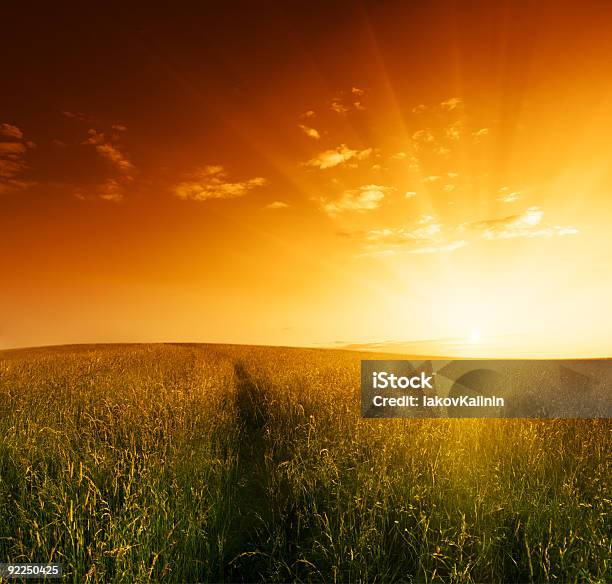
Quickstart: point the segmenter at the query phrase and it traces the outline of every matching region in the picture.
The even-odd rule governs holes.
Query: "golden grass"
[[[603,582],[611,580],[611,423],[607,420],[371,420],[359,416],[359,353],[214,345],[125,345],[0,352],[0,561],[62,561],[69,582],[312,581],[337,582],[381,581],[456,582]]]

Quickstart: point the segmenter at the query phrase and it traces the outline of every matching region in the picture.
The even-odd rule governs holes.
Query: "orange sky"
[[[414,352],[487,356],[611,356],[612,234],[610,229],[612,176],[610,172],[612,11],[604,2],[560,3],[386,2],[272,3],[267,10],[253,3],[211,3],[192,9],[108,6],[103,13],[68,4],[33,10],[13,5],[0,41],[4,90],[0,96],[0,348],[79,342],[182,341],[331,346],[398,343]]]

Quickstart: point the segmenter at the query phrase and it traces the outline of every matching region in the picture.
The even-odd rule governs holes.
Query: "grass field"
[[[210,345],[128,345],[71,347],[0,352],[0,561],[57,561],[63,563],[68,582],[318,581],[331,582],[611,582],[612,424],[607,420],[367,420],[359,416],[359,352]]]

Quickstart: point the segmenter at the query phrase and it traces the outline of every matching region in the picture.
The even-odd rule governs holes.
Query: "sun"
[[[468,340],[470,344],[479,344],[482,338],[481,331],[478,329],[472,329],[469,334],[468,336]]]

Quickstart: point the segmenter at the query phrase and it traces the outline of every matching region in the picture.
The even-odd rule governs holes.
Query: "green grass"
[[[326,582],[604,582],[612,580],[611,543],[611,423],[607,420],[380,420],[359,418],[359,354],[350,352],[205,345],[130,345],[56,348],[0,353],[0,561],[63,562],[67,582],[319,581]]]

